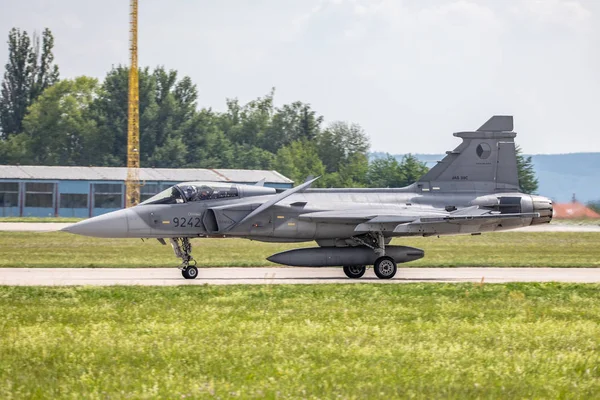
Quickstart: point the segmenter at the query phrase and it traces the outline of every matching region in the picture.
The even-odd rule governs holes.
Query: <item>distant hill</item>
[[[539,181],[539,194],[549,197],[558,202],[569,202],[574,194],[579,202],[584,202],[600,200],[600,153],[573,153],[569,154],[551,154],[531,155],[537,177]],[[444,156],[440,154],[414,154],[418,159],[427,163],[428,168],[434,166],[437,161],[441,160]],[[370,154],[372,158],[384,157],[385,153],[378,152]],[[397,159],[401,159],[403,155],[394,155]]]

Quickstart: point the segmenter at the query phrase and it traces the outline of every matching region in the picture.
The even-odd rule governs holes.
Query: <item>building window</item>
[[[141,201],[144,201],[152,197],[156,194],[160,192],[160,188],[158,184],[146,184],[142,186],[141,187],[141,196],[140,194]]]
[[[123,203],[122,198],[122,184],[93,184],[94,200],[94,208],[104,208],[108,209],[113,208],[121,208]]]
[[[0,182],[0,207],[18,207],[19,193],[19,184],[10,182]]]
[[[60,194],[60,208],[88,208],[88,194]]]
[[[25,207],[52,208],[54,205],[53,201],[54,199],[55,183],[45,183],[35,182],[33,183],[25,183]]]

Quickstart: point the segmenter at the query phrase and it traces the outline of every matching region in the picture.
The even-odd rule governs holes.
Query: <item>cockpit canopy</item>
[[[224,183],[208,182],[187,182],[176,185],[157,194],[139,205],[156,204],[175,204],[200,201],[234,198],[240,197],[237,185]]]

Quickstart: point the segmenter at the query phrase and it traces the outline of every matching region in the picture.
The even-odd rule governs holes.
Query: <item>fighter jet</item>
[[[415,183],[403,188],[345,188],[315,189],[309,188],[316,178],[284,191],[262,186],[263,181],[254,186],[211,182],[187,182],[178,184],[131,208],[116,211],[79,222],[63,230],[71,233],[96,237],[117,238],[156,238],[164,245],[169,240],[177,257],[183,261],[180,267],[184,279],[195,279],[198,274],[190,239],[206,237],[235,237],[267,242],[298,242],[315,241],[318,246],[287,251],[267,257],[271,262],[293,266],[341,266],[348,278],[356,279],[363,276],[367,266],[373,266],[376,277],[389,280],[397,273],[397,264],[419,259],[425,255],[422,249],[389,244],[394,237],[470,234],[499,231],[551,222],[553,210],[552,201],[548,198],[523,193],[519,188],[512,116],[494,116],[476,131],[453,133],[463,141]]]

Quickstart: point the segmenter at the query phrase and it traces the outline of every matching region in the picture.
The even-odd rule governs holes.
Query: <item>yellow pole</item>
[[[128,108],[128,134],[127,157],[127,164],[128,170],[126,184],[126,207],[136,206],[140,201],[140,189],[139,170],[140,166],[139,139],[139,88],[138,65],[138,0],[131,0],[130,25],[130,60],[129,83]]]

